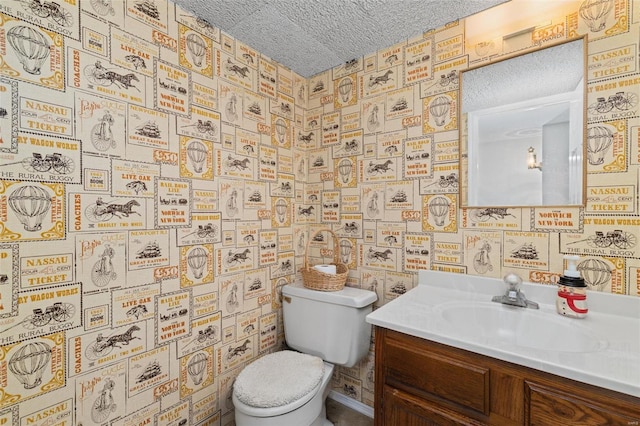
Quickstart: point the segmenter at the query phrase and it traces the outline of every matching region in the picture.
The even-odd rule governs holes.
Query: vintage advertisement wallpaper
[[[377,291],[379,307],[416,285],[419,268],[497,277],[513,270],[532,282],[551,285],[562,270],[562,253],[579,254],[579,266],[591,290],[640,297],[640,207],[638,201],[640,161],[640,38],[640,3],[629,0],[559,2],[555,11],[528,21],[504,21],[503,35],[538,24],[518,37],[515,46],[505,43],[501,35],[457,21],[305,79],[166,0],[13,0],[0,3],[0,424],[17,425],[233,424],[230,394],[235,377],[246,363],[284,346],[279,287],[297,279],[309,237],[322,227],[331,227],[339,237],[340,259],[351,268],[348,285]],[[584,208],[465,209],[459,206],[459,71],[580,35],[588,35],[587,201]],[[338,368],[332,389],[373,406],[373,352],[353,369]],[[308,249],[312,262],[332,257],[329,242],[316,237]]]

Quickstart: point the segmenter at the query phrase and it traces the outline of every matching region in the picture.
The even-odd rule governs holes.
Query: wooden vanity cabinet
[[[640,425],[640,398],[589,385],[543,372],[379,327],[375,329],[375,426],[522,425],[593,425],[620,426]]]

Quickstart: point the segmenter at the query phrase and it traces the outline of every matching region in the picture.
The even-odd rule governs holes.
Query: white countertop
[[[546,349],[545,343],[525,340],[525,345],[513,344],[511,339],[502,340],[498,332],[491,336],[492,329],[477,333],[451,326],[443,317],[442,310],[448,306],[466,304],[488,307],[492,296],[503,294],[506,288],[500,279],[480,277],[434,271],[420,271],[419,285],[403,295],[379,308],[366,317],[368,323],[414,336],[558,375],[564,377],[627,394],[640,397],[640,297],[614,295],[588,291],[588,315],[583,320],[558,316],[555,308],[556,286],[524,283],[522,289],[528,299],[540,304],[540,310],[511,307],[495,303],[497,309],[516,310],[508,315],[526,314],[523,318],[544,319],[543,324],[568,325],[568,330],[576,330],[572,337],[585,335],[594,341],[578,342],[597,349],[583,352]],[[547,327],[546,333],[557,333],[560,327]],[[531,336],[518,336],[520,341]]]

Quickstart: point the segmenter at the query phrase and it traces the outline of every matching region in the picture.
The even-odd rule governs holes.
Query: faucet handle
[[[518,275],[511,273],[503,277],[503,281],[507,284],[508,287],[506,292],[506,296],[513,302],[517,301],[519,290],[522,280]]]
[[[508,286],[510,291],[513,291],[518,290],[522,283],[522,279],[517,275],[513,273],[511,273],[504,276],[503,280],[507,285]]]

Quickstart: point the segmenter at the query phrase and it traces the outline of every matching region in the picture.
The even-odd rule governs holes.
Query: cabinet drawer
[[[592,425],[625,426],[638,424],[638,417],[632,413],[625,414],[619,406],[607,405],[602,405],[598,403],[599,398],[595,397],[587,399],[539,384],[526,381],[526,389],[525,393],[527,418],[526,424],[533,426],[552,425],[569,424]]]
[[[384,425],[392,425],[431,426],[435,425],[442,426],[481,426],[482,423],[451,410],[429,402],[388,386],[384,387],[384,399],[387,406],[385,410]]]
[[[450,357],[445,356],[438,353],[423,349],[409,338],[390,332],[385,340],[384,353],[384,362],[385,382],[395,387],[403,388],[409,392],[413,390],[419,393],[424,392],[487,416],[490,410],[489,397],[489,369],[478,366]]]

